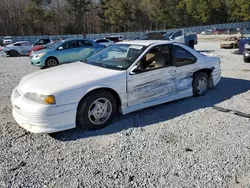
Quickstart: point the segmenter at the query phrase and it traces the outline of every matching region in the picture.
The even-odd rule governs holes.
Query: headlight
[[[43,104],[48,104],[48,105],[52,104],[56,104],[55,97],[52,95],[43,95],[35,93],[26,93],[24,96],[29,99],[36,102]]]
[[[45,53],[40,53],[42,54],[38,54],[33,57],[35,58],[39,58],[45,55]]]

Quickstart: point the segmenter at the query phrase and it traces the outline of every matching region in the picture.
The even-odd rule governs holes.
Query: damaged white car
[[[24,77],[19,84],[13,91],[11,97],[13,109],[13,116],[20,126],[29,131],[35,133],[51,133],[73,128],[78,125],[88,129],[97,129],[102,128],[109,124],[118,112],[124,114],[152,106],[187,97],[193,96],[199,96],[205,94],[208,89],[217,85],[221,78],[220,59],[215,56],[205,56],[185,45],[168,41],[160,41],[140,40],[138,41],[130,41],[117,43],[110,46],[83,62],[78,62],[57,67],[33,73]]]

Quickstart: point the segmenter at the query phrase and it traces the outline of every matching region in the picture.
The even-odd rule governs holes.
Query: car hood
[[[37,51],[45,48],[44,47],[43,45],[36,45],[34,46],[33,46],[31,50],[33,51]]]
[[[52,49],[43,49],[33,52],[32,56],[33,55],[34,56],[38,54],[45,53],[47,53],[54,50]]]
[[[80,62],[63,65],[45,70],[37,71],[39,72],[32,73],[24,77],[19,84],[19,89],[22,93],[26,93],[31,92],[48,95],[53,94],[59,93],[65,91],[78,88],[85,86],[92,86],[90,85],[99,86],[103,86],[110,81],[116,81],[120,79],[125,80],[126,78],[126,71],[123,71],[108,69]]]

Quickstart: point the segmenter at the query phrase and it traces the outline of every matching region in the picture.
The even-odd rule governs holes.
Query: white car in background
[[[112,45],[92,56],[84,62],[78,62],[32,73],[24,77],[13,91],[11,97],[13,109],[13,117],[20,126],[29,131],[35,133],[51,133],[73,128],[77,125],[92,130],[102,128],[109,124],[118,112],[124,114],[179,99],[194,96],[200,96],[205,94],[208,89],[216,86],[220,80],[221,75],[220,62],[220,58],[212,55],[206,56],[183,44],[159,40],[137,40],[133,41],[120,42]]]
[[[28,55],[28,53],[32,48],[34,46],[31,42],[27,41],[19,41],[21,42],[17,42],[12,44],[6,45],[3,49],[3,50],[5,54],[10,56],[12,57],[16,57],[20,55]]]
[[[97,42],[95,43],[101,44],[107,47],[108,46],[112,45],[114,42],[108,39],[97,39],[93,41]]]
[[[11,36],[6,36],[5,38],[4,36],[3,43],[5,45],[10,44],[14,42],[15,41],[13,41]]]

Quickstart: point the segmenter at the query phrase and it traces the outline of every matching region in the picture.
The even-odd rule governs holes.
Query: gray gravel
[[[51,136],[44,134],[37,135],[26,132],[16,124],[11,114],[10,93],[24,75],[40,69],[30,66],[28,57],[8,58],[0,56],[0,187],[56,187],[60,188],[69,187],[73,188],[84,187],[196,187],[250,187],[250,122],[248,118],[241,117],[231,113],[226,113],[215,110],[213,105],[249,113],[250,105],[249,85],[250,73],[250,64],[244,64],[241,56],[232,54],[232,50],[219,50],[219,42],[200,42],[196,49],[205,50],[215,50],[214,53],[220,56],[222,61],[223,78],[218,86],[210,91],[204,96],[197,98],[189,98],[147,109],[117,118],[113,124],[103,130],[88,132],[77,129],[63,132],[58,135]]]

